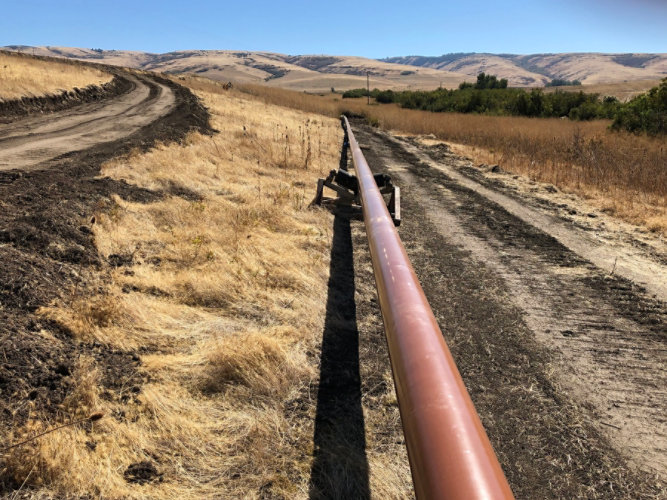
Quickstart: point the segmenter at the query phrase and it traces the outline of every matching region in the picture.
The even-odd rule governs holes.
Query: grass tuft
[[[253,332],[241,335],[237,334],[222,337],[208,357],[206,369],[208,375],[203,388],[206,393],[226,393],[229,386],[243,386],[246,390],[247,398],[265,397],[284,398],[295,383],[303,383],[312,375],[303,356],[295,356],[290,347],[290,340],[296,333],[285,329],[281,331]]]

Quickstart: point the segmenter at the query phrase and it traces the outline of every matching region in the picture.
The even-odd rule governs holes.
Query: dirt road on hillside
[[[121,399],[129,386],[137,393],[141,390],[140,358],[137,352],[115,349],[96,342],[80,342],[56,322],[46,319],[35,311],[55,300],[83,299],[96,293],[95,281],[107,264],[100,259],[93,237],[94,214],[113,206],[113,196],[137,202],[150,202],[164,197],[165,192],[148,190],[100,176],[100,167],[103,162],[136,149],[144,150],[159,142],[181,141],[191,130],[211,134],[207,111],[188,89],[157,76],[139,76],[114,69],[121,77],[132,81],[129,92],[95,103],[78,105],[62,112],[13,121],[8,126],[0,125],[0,195],[0,354],[0,446],[7,445],[11,434],[8,430],[18,428],[32,416],[51,420],[61,415],[61,404],[73,389],[72,373],[81,357],[94,359],[107,398]],[[0,498],[22,486],[0,474]],[[173,185],[173,194],[180,195],[179,186]]]
[[[518,498],[663,498],[667,466],[667,316],[665,247],[645,245],[630,234],[623,238],[590,228],[561,216],[564,208],[522,195],[487,176],[442,144],[427,146],[413,138],[398,138],[358,123],[354,132],[373,171],[388,172],[402,189],[403,223],[399,232],[513,488]]]
[[[123,77],[129,81],[129,91],[111,99],[79,105],[60,112],[24,118],[7,124],[0,124],[0,170],[34,168],[44,162],[71,152],[87,149],[97,144],[110,142],[129,136],[143,127],[168,114],[174,107],[176,102],[174,92],[169,86],[150,77],[123,73]]]

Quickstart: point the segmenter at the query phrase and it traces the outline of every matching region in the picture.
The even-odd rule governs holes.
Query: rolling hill
[[[70,58],[174,74],[192,73],[218,80],[242,83],[264,83],[268,85],[313,92],[329,91],[332,87],[342,90],[366,86],[366,74],[370,74],[370,83],[372,88],[431,89],[440,86],[451,88],[468,78],[466,74],[431,68],[408,66],[359,57],[310,55],[294,56],[265,52],[232,51],[226,50],[195,50],[156,54],[142,52],[54,47],[8,46],[6,50],[20,51],[45,56]]]
[[[554,79],[578,80],[587,86],[628,82],[649,81],[642,89],[667,76],[667,54],[628,54],[572,53],[520,55],[479,53],[459,53],[433,57],[417,56],[395,57],[379,60],[350,56],[308,55],[286,55],[277,53],[222,50],[190,50],[158,54],[142,52],[58,47],[34,47],[13,45],[4,49],[55,57],[63,57],[175,74],[192,73],[218,80],[240,83],[258,83],[301,91],[325,92],[331,89],[344,90],[366,86],[366,74],[370,74],[370,87],[384,89],[432,89],[439,86],[453,88],[463,81],[472,81],[480,71],[508,79],[511,86],[524,87],[540,87]]]
[[[511,86],[540,86],[554,79],[578,80],[585,84],[614,83],[635,80],[652,80],[667,77],[667,54],[628,54],[574,53],[522,55],[477,53],[457,53],[434,57],[414,56],[386,58],[382,61],[419,67],[425,67],[461,73],[474,77],[480,72],[490,73],[509,80]]]

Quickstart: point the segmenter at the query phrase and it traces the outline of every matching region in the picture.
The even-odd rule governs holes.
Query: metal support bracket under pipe
[[[430,307],[420,285],[369,167],[353,134],[347,118],[342,117],[347,134],[359,183],[362,207],[388,345],[394,380],[417,499],[453,499],[470,500],[493,499],[513,499],[513,495]]]

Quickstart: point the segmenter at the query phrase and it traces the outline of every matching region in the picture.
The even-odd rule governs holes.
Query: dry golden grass
[[[66,428],[14,449],[4,463],[3,476],[37,489],[40,495],[117,498],[307,498],[312,461],[318,355],[325,314],[332,217],[326,210],[308,208],[318,177],[337,165],[342,134],[337,120],[271,106],[240,93],[194,83],[212,114],[212,126],[221,132],[212,137],[192,133],[182,145],[162,145],[145,154],[136,153],[106,164],[102,174],[166,194],[163,199],[145,205],[116,198],[96,214],[95,235],[100,254],[132,257],[130,267],[108,268],[107,275],[87,277],[88,288],[73,291],[69,300],[39,311],[68,328],[76,339],[132,350],[141,348],[142,391],[126,400],[104,396],[100,375],[94,364],[84,360],[73,377],[76,388],[62,409],[62,422],[100,410],[108,416],[97,422]],[[372,486],[378,498],[401,498],[410,486],[408,465],[383,449],[369,456]],[[124,472],[129,465],[144,461],[155,463],[163,479],[142,485],[126,482]],[[58,422],[45,422],[37,414],[26,427],[13,430],[8,442],[16,442]]]
[[[0,100],[9,100],[27,97],[50,95],[77,88],[84,88],[91,85],[100,85],[112,80],[112,76],[99,70],[77,64],[63,63],[35,59],[23,56],[0,53]]]
[[[574,92],[597,93],[603,96],[615,96],[624,103],[633,97],[660,85],[660,79],[649,79],[647,80],[635,80],[613,83],[608,83],[590,84],[579,86],[567,86],[547,87],[542,90],[548,93],[558,91]]]
[[[253,85],[245,85],[242,90],[263,98],[265,102],[332,116],[345,112],[359,113],[373,119],[384,129],[416,134],[431,134],[442,140],[473,147],[470,151],[474,161],[500,163],[504,170],[556,185],[560,188],[588,199],[593,205],[610,214],[667,236],[667,150],[664,139],[641,136],[608,130],[609,121],[578,122],[556,119],[537,119],[518,117],[498,117],[449,113],[432,113],[423,111],[402,109],[394,105],[367,105],[363,99],[339,100]]]

